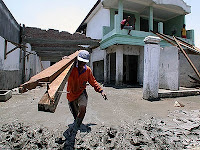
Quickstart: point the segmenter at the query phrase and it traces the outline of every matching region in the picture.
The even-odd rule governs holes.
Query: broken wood
[[[179,42],[181,46],[183,46],[189,50],[194,53],[200,54],[200,49],[188,43],[180,38],[176,37],[176,38]],[[165,40],[169,43],[174,46],[178,46],[173,38],[167,35],[161,33],[155,32],[151,30],[151,32],[155,34],[159,37]]]
[[[200,80],[200,74],[197,69],[194,65],[191,60],[188,56],[187,54],[183,49],[180,44],[178,40],[173,36],[173,37],[181,51],[184,55],[188,61],[189,63],[192,67],[196,74],[199,78]]]
[[[169,40],[172,40],[170,39],[169,38],[165,36],[160,34],[161,33],[157,33],[151,30],[151,32],[155,34],[162,39],[166,41],[172,45],[174,46],[178,46],[176,44]]]
[[[55,110],[59,101],[60,97],[62,93],[59,91],[62,91],[65,85],[67,80],[74,65],[73,64],[75,63],[71,63],[51,84],[48,85],[48,89],[45,93],[41,99],[38,104],[38,110],[41,111],[55,112]]]
[[[196,83],[200,84],[200,80],[197,79],[189,75],[188,76],[193,80],[195,81],[192,83]]]
[[[4,52],[4,59],[8,58],[7,57],[6,52],[7,54],[7,40],[5,40],[5,44],[4,47],[5,45]]]
[[[72,54],[65,59],[63,59],[46,69],[44,70],[32,77],[31,78],[29,81],[21,85],[20,86],[19,91],[20,89],[20,93],[23,93],[27,91],[27,89],[30,90],[35,88],[37,88],[35,87],[39,85],[39,82],[51,82],[61,73],[74,61],[77,56],[79,52],[80,51],[76,51],[76,52]]]
[[[178,37],[175,38],[178,39],[182,46],[184,46],[189,49],[199,54],[200,54],[200,49],[196,47],[195,46],[188,43],[184,41]]]

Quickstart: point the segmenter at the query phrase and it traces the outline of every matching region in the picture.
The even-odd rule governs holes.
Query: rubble
[[[175,107],[184,107],[185,105],[177,101],[175,101],[174,106]]]
[[[47,128],[39,126],[33,126],[22,123],[16,122],[14,122],[10,124],[5,124],[1,127],[0,132],[0,149],[57,149],[62,149],[60,144],[55,143],[56,135],[59,134],[48,130]]]
[[[137,120],[131,124],[126,123],[120,126],[103,125],[95,125],[94,123],[91,129],[90,125],[92,124],[82,125],[78,132],[73,131],[72,125],[65,131],[51,131],[44,127],[35,126],[35,127],[27,125],[23,123],[19,123],[5,124],[1,127],[0,132],[1,137],[0,142],[0,148],[5,149],[68,149],[66,150],[75,149],[116,149],[114,150],[123,149],[181,149],[196,149],[200,148],[200,110],[186,111],[182,110],[178,110],[170,113],[169,112],[168,119],[160,119],[146,115],[144,118]]]

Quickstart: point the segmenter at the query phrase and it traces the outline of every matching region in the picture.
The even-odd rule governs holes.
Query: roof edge
[[[191,13],[191,6],[187,5],[183,0],[151,0],[157,4],[158,4],[173,5],[181,7],[187,14]]]
[[[89,12],[85,18],[84,19],[79,26],[76,31],[77,33],[79,31],[81,27],[87,19],[95,9],[101,2],[101,0],[98,0],[91,10]]]

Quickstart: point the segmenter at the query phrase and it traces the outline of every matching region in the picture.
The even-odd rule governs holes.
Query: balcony
[[[110,27],[106,26],[103,27],[103,36],[102,40],[100,44],[101,49],[105,49],[106,48],[113,45],[133,45],[144,46],[145,43],[142,41],[148,36],[155,36],[155,34],[148,32],[140,31],[136,29],[137,30],[133,30],[129,33],[132,35],[128,35],[128,30],[124,29],[121,30],[120,27],[119,19],[118,15],[115,15],[114,20],[114,27]],[[181,39],[189,43],[194,45],[194,30],[188,30],[187,33],[187,39]],[[171,46],[172,45],[163,40],[160,43],[161,47]],[[159,27],[158,31],[163,31],[163,26],[157,26]]]

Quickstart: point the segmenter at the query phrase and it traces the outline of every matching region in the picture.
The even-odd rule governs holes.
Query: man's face
[[[78,61],[78,67],[81,68],[86,64],[86,62]]]

